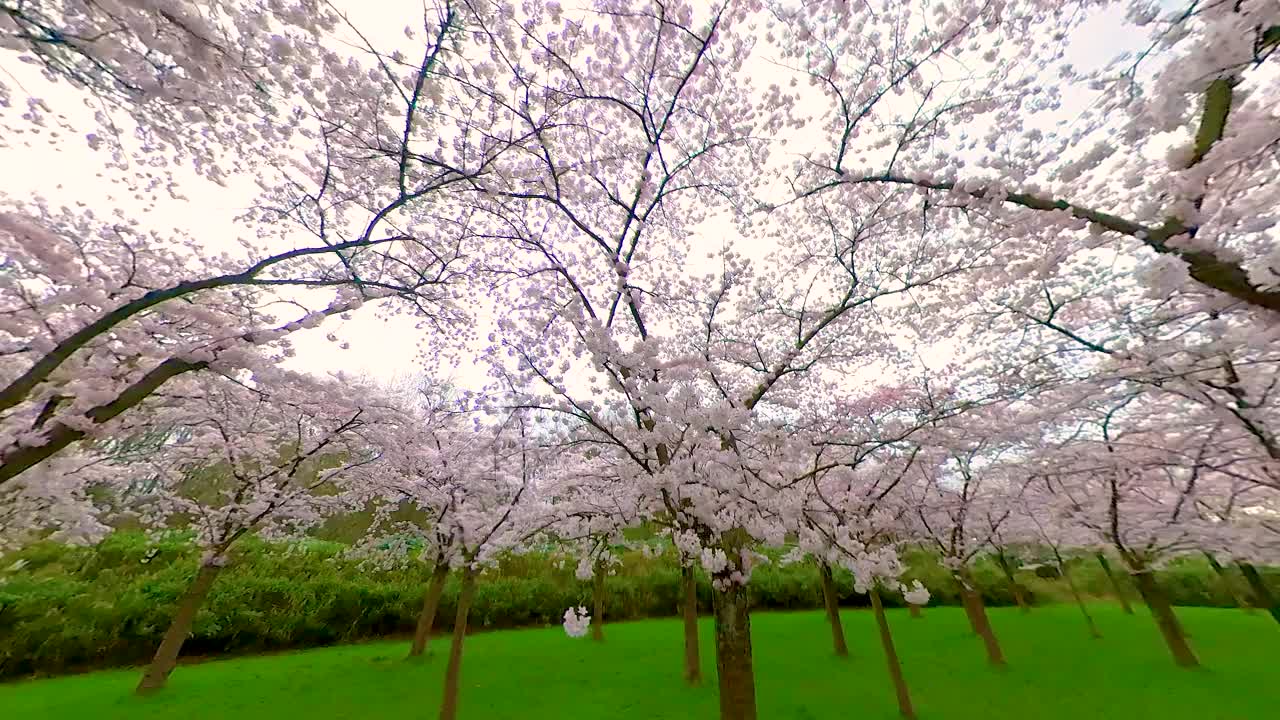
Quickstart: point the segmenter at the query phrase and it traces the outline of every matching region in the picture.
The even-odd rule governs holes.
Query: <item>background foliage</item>
[[[182,536],[155,539],[139,533],[117,532],[93,549],[41,542],[0,559],[0,678],[55,674],[143,663],[150,658],[199,562],[197,550]],[[347,544],[323,541],[276,543],[247,538],[218,580],[184,650],[185,657],[218,656],[321,646],[412,633],[427,581],[428,569],[416,561],[401,569],[381,570],[346,557]],[[589,603],[589,586],[574,577],[574,566],[544,551],[508,556],[481,577],[469,623],[476,630],[558,624],[567,606]],[[620,566],[607,582],[606,618],[614,621],[676,615],[679,572],[673,553],[624,552]],[[822,607],[817,566],[802,563],[756,567],[749,584],[753,605],[760,610],[796,610]],[[1204,561],[1188,559],[1162,570],[1160,579],[1178,605],[1227,607],[1234,604],[1232,593]],[[920,579],[933,593],[931,604],[959,605],[957,590],[947,571],[926,551],[903,552],[909,569],[903,581]],[[1018,577],[1037,603],[1070,601],[1066,586],[1047,566],[1020,571]],[[980,561],[973,572],[988,605],[1012,605],[1013,595],[994,563]],[[1091,556],[1071,560],[1075,582],[1090,597],[1109,595],[1107,579]],[[457,587],[452,579],[445,590],[435,627],[438,632],[452,627]],[[866,606],[868,597],[854,593],[851,575],[837,570],[836,579],[844,606]],[[710,612],[711,592],[706,576],[699,576],[699,596],[703,612]],[[1273,587],[1280,587],[1280,570],[1264,570]],[[901,597],[889,596],[886,604],[901,605]]]

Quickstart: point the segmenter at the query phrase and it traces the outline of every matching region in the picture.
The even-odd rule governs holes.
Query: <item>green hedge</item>
[[[139,664],[148,660],[167,626],[176,603],[195,572],[199,554],[181,539],[154,541],[138,534],[117,533],[93,549],[42,543],[0,559],[0,679]],[[412,633],[426,582],[426,569],[417,563],[400,570],[370,571],[343,557],[344,544],[315,542],[285,546],[250,540],[243,543],[215,585],[184,649],[184,656],[217,656],[319,646]],[[589,603],[589,587],[574,578],[573,569],[537,553],[507,557],[480,578],[470,623],[478,629],[557,624],[568,606]],[[677,611],[679,571],[671,554],[652,557],[628,551],[617,573],[607,579],[606,618],[616,620],[672,615]],[[817,569],[809,563],[786,566],[766,565],[755,570],[749,587],[754,608],[773,610],[811,609],[822,606]],[[1161,579],[1178,605],[1231,606],[1231,593],[1205,563],[1187,562],[1164,571]],[[947,573],[928,552],[907,553],[908,579],[920,579],[933,593],[931,604],[957,604],[957,589]],[[995,565],[979,562],[973,575],[989,605],[1011,605],[1013,595]],[[1018,578],[1038,603],[1067,599],[1062,581],[1022,571]],[[1107,580],[1094,561],[1073,560],[1073,575],[1084,592],[1098,597],[1108,594]],[[452,627],[457,585],[451,580],[442,599],[436,626],[438,631]],[[854,593],[850,574],[837,571],[836,580],[845,606],[866,606],[868,597]],[[705,577],[699,577],[699,599],[705,613],[710,610],[711,590]],[[900,597],[887,597],[887,604],[901,603]],[[1270,581],[1280,580],[1268,569]]]

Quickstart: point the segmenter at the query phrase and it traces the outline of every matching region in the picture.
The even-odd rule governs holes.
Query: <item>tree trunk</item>
[[[968,596],[968,602],[972,609],[971,623],[975,626],[975,631],[983,641],[989,663],[998,667],[1004,667],[1006,663],[1003,653],[988,617],[981,594],[976,590],[967,573],[962,573],[960,578],[962,593]]]
[[[720,713],[720,720],[756,720],[757,714],[752,654],[751,633],[747,590],[745,586],[725,579],[718,583],[725,589],[716,591],[714,595],[715,616],[716,658],[718,677]]]
[[[969,589],[964,579],[958,573],[954,577],[960,589],[960,594],[963,608],[972,631],[976,635],[980,635],[980,624],[975,606],[973,602],[973,594]]]
[[[701,684],[700,653],[698,627],[698,614],[696,578],[692,565],[681,565],[681,580],[683,592],[682,610],[684,633],[684,679],[690,685],[695,686]]]
[[[1002,550],[996,554],[997,563],[1001,569],[1006,578],[1008,585],[1017,605],[1022,612],[1029,613],[1031,609],[1023,591],[1023,587],[1018,583],[1012,566]]]
[[[979,623],[979,634],[982,638],[989,662],[994,666],[1001,667],[1006,666],[1006,661],[1003,655],[1002,649],[995,634],[986,611],[984,602],[980,594],[975,590],[970,590],[975,608],[975,613]]]
[[[443,696],[439,720],[456,720],[458,701],[460,670],[469,612],[475,588],[475,574],[473,569],[468,565],[463,572],[445,679]]]
[[[179,603],[177,611],[152,660],[136,688],[137,694],[144,694],[164,687],[169,676],[176,666],[180,651],[191,631],[195,619],[222,567],[214,564],[202,563],[193,581]]]
[[[435,566],[425,595],[423,607],[419,616],[409,655],[410,658],[421,657],[425,651],[448,573],[449,567],[446,562],[438,562]]]
[[[591,620],[591,636],[594,641],[603,641],[604,610],[606,566],[603,560],[598,560],[593,570],[592,585],[593,614]]]
[[[1228,569],[1223,567],[1212,553],[1205,551],[1203,554],[1231,596],[1237,607],[1251,614],[1255,610],[1247,595],[1241,591]]]
[[[828,621],[831,629],[834,652],[839,657],[843,658],[849,656],[839,611],[838,598],[831,567],[825,562],[820,561],[819,565],[823,598]]]
[[[1063,578],[1067,583],[1070,591],[1085,620],[1092,638],[1101,639],[1102,636],[1083,599],[1077,588],[1066,564],[1055,548],[1059,570]]]
[[[870,590],[871,600],[879,630],[882,647],[884,651],[888,670],[895,687],[898,705],[901,715],[909,720],[914,720],[915,714],[890,629],[877,587],[873,586]]]
[[[1099,552],[1095,555],[1108,578],[1113,589],[1114,594],[1121,605],[1123,610],[1127,614],[1133,614],[1133,610],[1125,594],[1123,587],[1116,575],[1113,571],[1109,562],[1104,553]]]
[[[1140,592],[1159,628],[1169,650],[1178,666],[1191,668],[1199,666],[1198,661],[1186,640],[1186,636],[1175,614],[1168,598],[1155,580],[1153,573],[1145,568],[1135,572],[1134,577]]]
[[[908,604],[910,615],[913,619],[918,619],[923,618],[920,606],[913,604]]]
[[[973,600],[973,594],[967,590],[962,589],[961,592],[962,605],[973,634],[977,636],[981,634],[980,629],[980,622],[978,619],[977,612]]]
[[[1273,618],[1280,624],[1280,606],[1270,591],[1265,581],[1255,567],[1250,562],[1238,562],[1238,567],[1248,583],[1254,595],[1254,606],[1266,608]]]

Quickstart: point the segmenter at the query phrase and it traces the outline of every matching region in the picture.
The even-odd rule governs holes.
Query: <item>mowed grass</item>
[[[1178,609],[1205,668],[1191,671],[1174,668],[1148,615],[1142,608],[1129,617],[1113,606],[1093,606],[1105,639],[1091,640],[1073,606],[1041,607],[1026,615],[1013,608],[990,611],[1010,664],[1006,670],[990,669],[959,608],[927,609],[923,619],[911,619],[905,611],[890,611],[890,620],[920,718],[934,720],[1078,720],[1082,718],[1173,720],[1251,720],[1280,717],[1280,627],[1264,613],[1192,608]],[[433,639],[433,656],[423,663],[405,662],[406,643],[384,642],[179,666],[166,690],[144,699],[131,695],[138,671],[116,671],[0,685],[0,719],[148,720],[162,718],[258,720],[286,718],[435,718],[438,708],[448,639]],[[607,625],[605,644],[566,637],[560,627],[479,634],[467,639],[459,715],[465,719],[676,719],[717,717],[712,624],[702,619],[704,686],[690,689],[681,682],[681,633],[677,619]],[[761,613],[752,618],[759,713],[762,720],[886,719],[898,717],[872,614],[853,610],[843,613],[851,657],[840,661],[831,652],[829,631],[821,613]]]

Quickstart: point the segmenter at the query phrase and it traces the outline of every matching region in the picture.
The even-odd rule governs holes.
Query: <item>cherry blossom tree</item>
[[[144,453],[128,456],[108,453],[97,459],[97,471],[84,477],[101,490],[85,500],[109,515],[134,517],[152,528],[190,527],[203,553],[197,575],[179,603],[173,620],[137,689],[141,693],[163,688],[199,610],[237,540],[249,533],[289,533],[310,527],[332,513],[349,509],[353,492],[383,457],[378,437],[390,419],[375,397],[336,383],[269,369],[241,379],[208,373],[174,385],[145,414],[134,417],[146,427],[183,428],[183,432]]]
[[[1155,580],[1153,569],[1175,555],[1220,548],[1229,538],[1224,524],[1203,516],[1197,508],[1201,498],[1219,496],[1227,479],[1215,470],[1212,463],[1213,431],[1203,435],[1199,428],[1178,428],[1169,422],[1168,405],[1138,394],[1118,397],[1081,423],[1089,433],[1055,461],[1059,468],[1054,490],[1067,496],[1074,519],[1113,547],[1130,571],[1163,636],[1176,663],[1187,668],[1199,665],[1165,592]]]
[[[1267,610],[1273,618],[1280,622],[1280,604],[1258,570],[1254,563],[1273,564],[1280,545],[1280,513],[1276,510],[1280,501],[1271,493],[1250,500],[1224,493],[1230,499],[1226,502],[1218,501],[1207,505],[1206,514],[1213,520],[1230,522],[1232,526],[1229,531],[1233,539],[1229,544],[1229,549],[1253,596],[1250,604]]]
[[[686,683],[692,686],[700,685],[702,681],[701,652],[698,628],[699,605],[698,601],[696,576],[697,558],[686,549],[694,543],[685,542],[683,547],[673,541],[677,548],[677,555],[681,573],[680,610],[683,629],[683,676]]]
[[[1014,598],[1015,603],[1022,612],[1029,614],[1031,607],[1026,588],[1017,580],[1016,571],[1019,563],[1018,554],[1018,545],[1033,542],[1036,537],[1022,522],[1023,516],[1015,511],[1012,515],[1004,506],[995,505],[983,508],[984,522],[988,527],[990,550],[989,555],[1004,576],[1009,590]]]
[[[184,267],[182,249],[142,239],[135,244],[127,239],[128,229],[68,225],[66,234],[57,235],[14,214],[0,219],[0,239],[9,262],[5,278],[5,388],[0,393],[2,440],[0,482],[7,482],[83,438],[111,430],[112,423],[175,378],[211,367],[229,369],[260,367],[267,357],[256,347],[279,342],[294,331],[319,325],[326,317],[356,310],[363,300],[353,291],[340,292],[319,309],[284,309],[295,317],[281,323],[270,300],[250,292],[226,292],[204,296],[200,304],[172,303],[161,311],[146,312],[163,299],[147,296],[150,287],[166,284],[165,276]]]
[[[1079,70],[1066,60],[1069,42],[1094,10],[1118,4],[1110,2],[961,4],[912,7],[831,1],[813,5],[776,7],[774,29],[795,69],[822,93],[820,109],[792,121],[825,130],[830,143],[802,155],[795,165],[800,193],[885,193],[897,188],[928,199],[934,225],[961,237],[972,231],[1036,244],[1026,264],[1015,264],[994,274],[1011,277],[1047,257],[1063,257],[1102,242],[1119,244],[1165,278],[1164,285],[1202,289],[1203,303],[1217,307],[1239,304],[1265,312],[1280,310],[1280,296],[1272,288],[1276,132],[1266,107],[1276,88],[1272,57],[1280,43],[1280,24],[1272,2],[1184,3],[1173,9],[1154,2],[1123,3],[1141,47],[1096,70]],[[1070,89],[1089,91],[1093,102],[1068,125],[1052,124]],[[775,89],[775,106],[803,107],[800,90]]]
[[[954,574],[972,629],[983,641],[988,661],[995,666],[1005,666],[1004,654],[987,614],[984,602],[970,571],[971,564],[981,555],[992,550],[994,536],[1011,515],[1018,485],[1009,475],[1008,458],[1016,449],[1006,441],[967,437],[962,430],[951,434],[944,444],[924,448],[915,466],[917,481],[907,486],[908,503],[914,508],[915,532],[940,554],[943,564]],[[986,415],[988,422],[995,424],[994,417]]]
[[[428,402],[402,410],[406,420],[391,439],[394,450],[379,481],[370,486],[366,503],[372,507],[374,518],[366,533],[366,547],[390,544],[397,562],[418,561],[431,567],[430,576],[409,652],[409,658],[420,658],[426,652],[441,597],[451,569],[458,563],[461,550],[457,529],[450,516],[457,511],[459,488],[466,484],[466,469],[476,449],[476,439],[463,413],[437,402]],[[412,521],[395,519],[405,510],[414,516]],[[418,545],[414,549],[404,545],[404,538],[413,538]]]
[[[1252,467],[1258,479],[1271,475],[1274,369],[1266,312],[1280,308],[1273,287],[1274,214],[1275,126],[1263,109],[1276,87],[1272,56],[1280,39],[1275,8],[1269,3],[1201,4],[1172,9],[1149,3],[1129,3],[1129,20],[1149,31],[1150,44],[1102,69],[1082,73],[1064,62],[1074,23],[1087,17],[1073,3],[940,7],[928,21],[915,9],[830,4],[817,8],[776,10],[788,55],[826,101],[822,110],[795,121],[809,127],[822,122],[832,141],[795,161],[795,195],[880,193],[902,187],[925,196],[935,224],[959,238],[969,231],[1009,238],[1005,251],[1033,242],[1035,247],[970,287],[983,321],[1005,327],[1018,345],[1012,354],[1070,377],[1176,395],[1221,445],[1218,466]],[[1095,102],[1065,132],[1037,119],[1059,112],[1068,90],[1082,80],[1091,83]],[[953,66],[961,53],[983,54],[981,65]],[[868,27],[883,16],[893,24],[883,35]],[[800,90],[777,90],[797,102]]]
[[[904,570],[897,553],[898,545],[909,526],[903,517],[905,509],[894,494],[915,462],[918,449],[899,457],[868,461],[865,456],[852,463],[839,465],[815,473],[802,513],[804,522],[799,525],[797,551],[810,553],[818,558],[824,586],[824,598],[838,656],[846,650],[831,575],[832,565],[848,568],[854,573],[856,591],[870,595],[889,674],[894,684],[900,715],[914,719],[915,712],[881,599],[882,589],[901,591],[912,606],[927,603],[928,591],[917,581],[911,588],[901,584],[900,578]],[[824,458],[818,454],[815,466],[822,467]]]
[[[44,538],[73,545],[93,545],[107,535],[111,529],[92,509],[89,490],[100,482],[104,472],[102,458],[92,453],[69,453],[41,466],[21,481],[9,484],[0,491],[0,548],[7,550],[17,549],[40,538]]]
[[[1120,259],[1106,256],[1055,270],[1055,277],[1036,279],[1007,297],[997,298],[980,311],[985,335],[997,343],[1008,363],[1034,369],[1057,384],[1072,384],[1076,390],[1046,400],[1071,407],[1091,395],[1140,392],[1158,396],[1158,402],[1180,405],[1180,423],[1194,423],[1215,434],[1216,455],[1234,457],[1232,464],[1255,482],[1274,486],[1276,451],[1274,439],[1277,362],[1270,333],[1239,313],[1205,312],[1197,306],[1197,299],[1187,294],[1159,295],[1145,290],[1122,272],[1102,266]]]
[[[388,410],[385,434],[338,422],[348,400],[276,409],[277,426],[303,406],[308,431],[333,434],[335,465],[316,470],[381,508],[416,506],[432,572],[411,654],[422,653],[448,572],[462,574],[441,718],[456,716],[463,642],[477,573],[498,553],[546,531],[578,544],[594,584],[594,631],[602,633],[605,549],[624,526],[645,520],[673,538],[681,559],[687,681],[699,681],[694,562],[712,577],[721,718],[757,718],[747,586],[761,544],[781,546],[790,531],[820,564],[836,652],[844,645],[829,567],[848,567],[871,597],[903,715],[913,714],[879,592],[899,587],[896,547],[913,538],[933,546],[959,580],[970,620],[994,665],[1005,661],[968,567],[991,552],[1017,591],[1008,547],[1030,537],[1058,548],[1081,529],[1115,549],[1133,575],[1180,665],[1196,662],[1151,569],[1181,552],[1225,552],[1258,518],[1241,519],[1232,498],[1280,488],[1275,404],[1277,136],[1274,114],[1280,9],[1273,0],[1186,4],[1101,0],[934,3],[595,1],[570,10],[553,1],[445,0],[427,7],[403,47],[380,49],[346,16],[317,0],[98,2],[0,0],[0,48],[103,99],[97,130],[134,124],[137,142],[109,134],[115,167],[152,158],[163,171],[125,185],[151,193],[174,186],[171,152],[214,181],[252,174],[259,188],[245,221],[260,235],[236,258],[202,258],[209,239],[159,234],[36,199],[0,215],[4,284],[0,319],[0,489],[69,534],[92,535],[94,523],[65,518],[82,480],[129,463],[95,460],[95,442],[184,413],[201,420],[217,397],[275,397],[271,365],[290,352],[287,336],[366,303],[419,316],[431,342],[478,346],[503,391],[467,399],[471,424]],[[1122,8],[1141,50],[1098,69],[1071,63],[1072,40]],[[154,455],[175,487],[197,460],[181,452],[232,453],[195,421],[197,438],[164,444]],[[242,448],[246,477],[276,461],[284,435]],[[922,354],[948,354],[967,368],[911,385]],[[309,487],[281,525],[310,523],[330,496]],[[30,98],[19,126],[32,133],[54,115],[46,99]],[[497,320],[486,346],[462,319],[475,308]],[[576,634],[587,612],[570,608],[565,629]],[[548,422],[547,442],[530,440],[533,420]],[[166,512],[195,512],[175,498]]]
[[[606,580],[620,562],[616,550],[625,543],[622,534],[624,529],[638,525],[640,521],[637,504],[621,495],[604,491],[598,483],[602,480],[598,475],[588,479],[594,486],[584,484],[572,468],[561,462],[556,467],[561,480],[553,485],[556,499],[555,522],[553,526],[554,538],[575,568],[575,577],[580,581],[589,582],[591,587],[590,632],[592,640],[599,642],[604,640]],[[603,478],[614,488],[618,484]]]
[[[117,182],[154,204],[158,188],[180,200],[178,165],[162,153],[169,146],[196,160],[196,170],[217,181],[244,174],[260,185],[253,207],[241,220],[259,236],[253,240],[158,233],[117,210],[112,218],[46,201],[0,198],[0,246],[6,259],[3,342],[3,444],[0,482],[7,481],[126,412],[172,378],[213,365],[236,366],[248,345],[279,342],[290,331],[313,327],[328,315],[352,311],[360,302],[395,296],[381,310],[416,314],[427,329],[453,328],[461,313],[453,301],[472,252],[468,215],[443,200],[455,185],[482,179],[512,143],[489,134],[487,118],[440,109],[470,106],[472,60],[462,30],[473,16],[448,2],[423,16],[422,61],[409,63],[401,52],[376,50],[346,18],[316,2],[279,3],[221,2],[204,7],[176,0],[151,4],[7,3],[0,7],[5,50],[40,63],[50,74],[113,97],[137,120],[140,136],[124,150],[155,171]],[[315,302],[326,288],[337,294],[287,320],[268,308]],[[343,54],[339,27],[352,34],[367,55]],[[257,112],[263,93],[284,95],[277,113]],[[18,122],[38,125],[43,119],[34,110]],[[281,293],[311,291],[304,302]],[[234,159],[228,170],[215,165],[223,155]]]
[[[981,398],[964,399],[926,372],[912,382],[876,387],[862,396],[836,402],[809,401],[787,421],[788,434],[809,445],[810,458],[793,479],[785,483],[779,511],[790,528],[817,562],[836,656],[848,654],[831,569],[832,565],[850,567],[857,578],[865,574],[896,588],[898,578],[884,574],[896,564],[896,543],[912,538],[913,524],[902,517],[910,508],[901,502],[903,486],[920,451],[913,438],[982,403]],[[899,685],[904,713],[910,712],[904,683]],[[895,681],[902,676],[894,664]],[[865,572],[859,563],[870,563]]]
[[[232,160],[234,173],[261,158],[265,149],[281,147],[300,128],[302,116],[290,112],[301,95],[319,101],[325,89],[325,75],[311,71],[326,64],[323,39],[337,29],[341,17],[322,1],[262,2],[231,0],[203,3],[172,0],[151,3],[6,0],[0,7],[0,48],[40,68],[47,80],[66,82],[89,93],[97,107],[96,118],[105,127],[89,136],[90,145],[111,143],[119,162],[127,151],[121,137],[133,130],[145,153],[174,152],[193,162],[195,169],[217,179],[227,177],[219,161]],[[61,115],[50,97],[29,97],[26,121]],[[0,81],[0,106],[13,101],[12,74]]]
[[[683,3],[638,13],[602,2],[591,14],[595,30],[575,18],[560,20],[556,7],[522,21],[490,25],[494,43],[510,49],[500,69],[518,76],[514,97],[498,86],[491,103],[529,151],[528,161],[506,173],[504,184],[485,186],[485,208],[498,233],[522,244],[528,259],[498,273],[556,283],[529,284],[531,294],[546,299],[530,316],[530,330],[547,326],[542,310],[571,315],[540,338],[532,336],[509,345],[522,358],[522,372],[539,375],[557,392],[546,400],[530,398],[526,405],[571,414],[591,426],[632,464],[622,476],[633,483],[642,475],[667,478],[680,450],[663,437],[676,428],[655,405],[668,403],[660,384],[655,342],[629,358],[608,329],[630,324],[621,340],[644,342],[649,335],[642,290],[629,279],[629,267],[651,230],[664,238],[697,218],[679,219],[668,210],[668,200],[695,193],[702,168],[715,173],[722,154],[750,140],[733,131],[731,123],[736,101],[732,87],[713,69],[732,59],[737,8],[718,6],[696,19],[693,6]],[[742,536],[712,572],[728,602],[717,602],[722,713],[727,717],[755,717],[742,550],[746,535]],[[583,404],[558,385],[562,371],[543,366],[544,348],[567,341],[575,343],[620,390],[610,409]],[[606,122],[622,131],[599,137],[590,127]],[[699,447],[720,447],[719,435],[700,437]],[[615,37],[640,38],[640,46],[617,46]],[[663,481],[645,482],[659,498]],[[597,70],[602,59],[617,68],[610,73]],[[524,42],[530,48],[527,58],[515,51]],[[513,316],[504,330],[520,332]],[[671,506],[673,516],[689,510]],[[494,4],[498,13],[515,10]]]
[[[1092,638],[1101,639],[1102,635],[1081,594],[1072,576],[1070,566],[1063,554],[1082,549],[1088,550],[1096,545],[1097,539],[1084,528],[1071,521],[1071,510],[1064,503],[1062,497],[1049,492],[1043,480],[1034,477],[1029,479],[1017,498],[1017,510],[1005,525],[1006,530],[1012,527],[1016,533],[1047,549],[1052,553],[1057,571],[1066,583],[1083,617]]]
[[[789,458],[758,454],[754,432],[772,432],[767,416],[822,393],[841,391],[832,375],[894,355],[893,340],[868,318],[914,310],[905,300],[931,301],[931,288],[986,260],[988,245],[931,251],[934,239],[912,214],[880,214],[875,203],[835,207],[818,198],[781,209],[761,221],[740,212],[741,229],[777,247],[758,269],[735,249],[714,252],[705,276],[686,277],[672,271],[688,261],[687,234],[713,204],[727,212],[755,209],[743,193],[766,151],[757,131],[770,132],[774,117],[750,126],[740,59],[747,49],[745,8],[677,4],[635,14],[603,2],[583,22],[576,17],[546,31],[528,29],[553,19],[536,16],[492,28],[496,41],[513,48],[528,42],[528,56],[513,54],[504,69],[523,73],[513,98],[504,93],[493,100],[528,150],[526,162],[508,174],[504,185],[486,184],[479,206],[494,236],[513,243],[522,253],[493,270],[504,288],[520,288],[501,298],[504,319],[494,352],[510,355],[532,391],[524,406],[573,416],[632,464],[624,479],[646,486],[673,525],[697,539],[716,591],[718,673],[724,718],[755,717],[745,583],[752,565],[751,544],[778,535],[777,513],[763,512]],[[597,383],[585,392],[571,386],[567,377],[579,366]],[[635,46],[601,46],[605,36],[641,38]],[[598,53],[622,72],[593,73]],[[588,128],[608,124],[612,132],[601,136]]]
[[[452,476],[445,489],[449,497],[448,510],[435,523],[437,535],[446,534],[451,540],[450,566],[460,574],[460,586],[439,716],[443,720],[452,720],[457,717],[463,648],[477,576],[486,566],[493,563],[502,550],[518,545],[531,531],[530,523],[545,512],[536,496],[539,476],[544,468],[543,458],[528,436],[524,418],[514,415],[491,425],[474,428],[470,441],[457,449],[466,448],[468,461],[464,466],[455,465]]]

